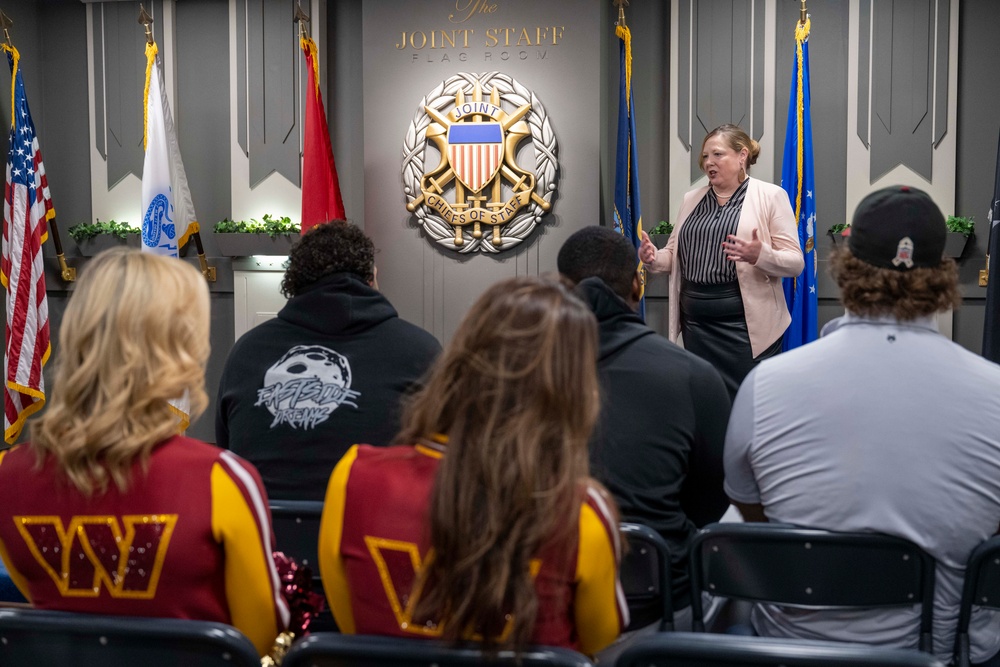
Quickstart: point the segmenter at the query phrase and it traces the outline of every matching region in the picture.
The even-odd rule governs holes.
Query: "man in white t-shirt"
[[[773,521],[826,530],[876,532],[902,537],[919,545],[937,560],[934,618],[934,654],[947,663],[951,658],[965,566],[971,550],[998,531],[1000,520],[1000,367],[946,339],[937,330],[935,314],[960,305],[955,262],[942,258],[947,230],[940,210],[926,194],[914,188],[899,186],[874,192],[858,204],[846,250],[835,251],[830,267],[847,313],[824,328],[822,339],[763,363],[746,378],[735,400],[725,443],[726,493],[748,521]],[[918,609],[813,611],[758,604],[751,619],[760,635],[850,641],[897,647],[918,647]],[[972,662],[984,662],[1000,650],[1000,617],[985,611],[972,615]]]

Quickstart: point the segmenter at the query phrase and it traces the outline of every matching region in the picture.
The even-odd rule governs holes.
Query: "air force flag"
[[[142,250],[175,257],[190,235],[199,230],[166,95],[156,43],[147,45],[146,51],[147,59],[145,154],[142,181]]]

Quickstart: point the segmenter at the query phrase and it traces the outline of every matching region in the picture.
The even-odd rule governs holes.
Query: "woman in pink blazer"
[[[787,194],[780,187],[748,177],[748,171],[759,155],[760,145],[736,125],[723,125],[706,135],[699,164],[708,177],[709,184],[686,193],[673,232],[666,247],[658,251],[645,233],[639,251],[640,260],[653,272],[669,272],[669,338],[712,363],[721,372],[732,397],[745,377],[758,362],[781,351],[781,338],[790,321],[780,278],[796,276],[802,271],[804,263],[793,212]]]

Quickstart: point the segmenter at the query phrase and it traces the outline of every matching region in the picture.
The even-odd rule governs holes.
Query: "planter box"
[[[213,233],[221,256],[236,257],[262,255],[288,255],[292,245],[299,240],[300,234],[285,234],[274,237],[261,233],[257,234],[237,233]]]
[[[847,248],[848,237],[842,236],[842,233],[840,232],[833,233],[828,231],[827,234],[831,240],[834,247],[839,248]]]
[[[973,235],[967,236],[959,232],[948,232],[945,247],[944,256],[952,258],[957,260],[961,257],[969,241]]]
[[[86,257],[92,257],[107,249],[122,246],[137,249],[141,248],[141,238],[139,233],[134,234],[128,234],[124,240],[109,234],[101,234],[81,242],[77,242],[77,246],[79,254]]]
[[[650,239],[654,245],[657,249],[661,249],[665,247],[670,237],[670,234],[665,235],[659,234],[651,234]]]

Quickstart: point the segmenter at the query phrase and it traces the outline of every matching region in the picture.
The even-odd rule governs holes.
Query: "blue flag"
[[[641,243],[642,232],[636,134],[634,114],[634,103],[631,92],[631,79],[632,67],[630,31],[625,25],[618,25],[615,30],[620,42],[620,93],[618,121],[617,151],[615,173],[614,216],[614,228],[631,241],[637,251]],[[639,315],[645,319],[645,302],[643,297],[639,304]],[[637,270],[643,271],[640,277],[645,286],[645,269],[640,269],[636,255]]]
[[[807,18],[805,24],[797,24],[795,36],[796,44],[796,55],[793,65],[791,90],[782,169],[782,186],[787,193],[796,216],[799,239],[804,255],[804,269],[798,277],[784,279],[784,291],[792,322],[784,335],[782,349],[786,351],[818,339],[817,292],[817,272],[815,242],[816,218],[812,136],[811,132],[808,42],[810,22]]]

